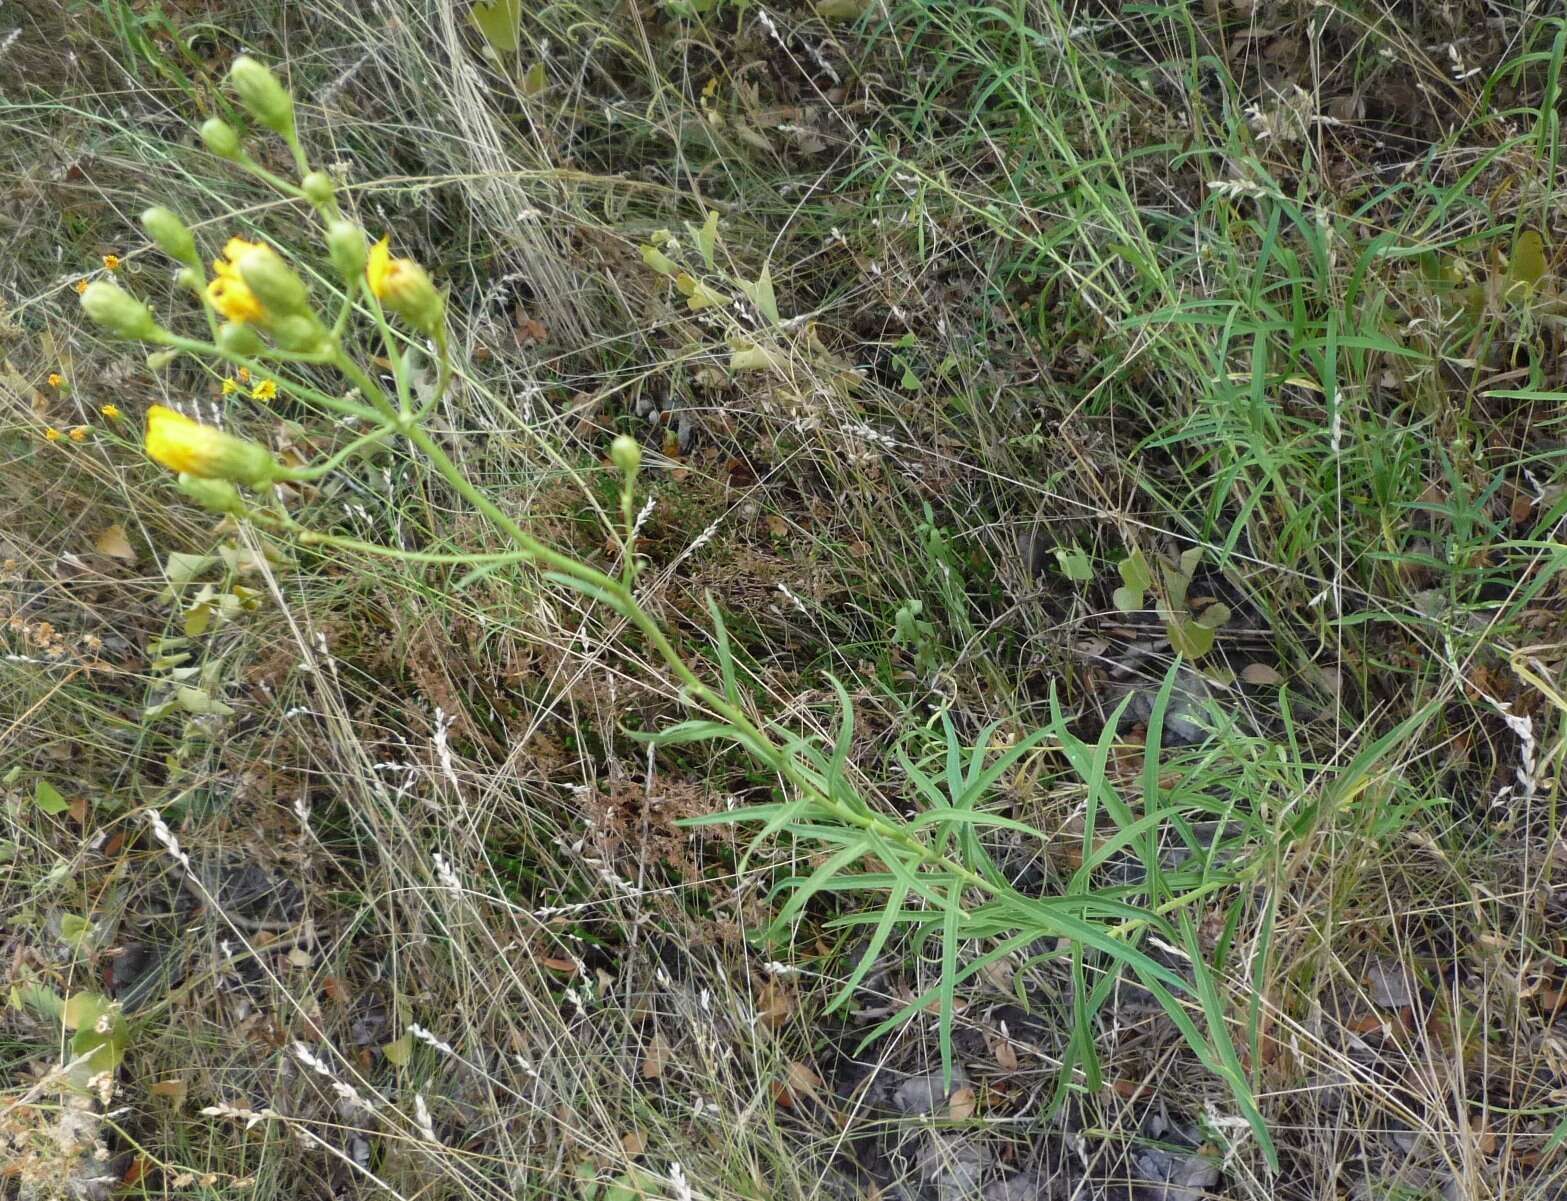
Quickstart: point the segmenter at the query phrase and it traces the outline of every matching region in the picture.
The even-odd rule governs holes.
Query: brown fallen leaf
[[[792,1061],[786,1066],[783,1082],[788,1099],[786,1108],[801,1099],[819,1100],[820,1077],[806,1064],[798,1061]]]
[[[152,1095],[165,1099],[175,1108],[180,1108],[185,1100],[188,1088],[187,1083],[184,1079],[175,1078],[167,1080],[154,1082],[149,1088]]]
[[[759,992],[757,1008],[759,1021],[770,1030],[776,1030],[785,1024],[794,1011],[795,1003],[794,993],[788,985],[777,979],[770,979]]]
[[[94,535],[94,547],[100,553],[132,564],[136,561],[136,552],[130,543],[124,525],[115,522]]]
[[[626,1155],[634,1158],[644,1153],[648,1143],[648,1138],[645,1132],[639,1129],[634,1129],[621,1136],[621,1144]]]
[[[661,1033],[655,1033],[648,1046],[646,1055],[640,1069],[640,1074],[643,1079],[657,1079],[661,1077],[672,1053],[671,1049]]]
[[[1007,1071],[1014,1071],[1018,1069],[1019,1063],[1017,1054],[1010,1041],[1002,1039],[996,1042],[994,1048],[994,1056],[999,1067]]]
[[[974,1089],[970,1087],[963,1087],[954,1091],[948,1101],[948,1116],[955,1120],[962,1120],[972,1117],[976,1109],[976,1095]]]
[[[1241,678],[1246,684],[1256,685],[1277,686],[1283,682],[1283,678],[1277,670],[1269,664],[1259,662],[1246,665],[1240,673]]]

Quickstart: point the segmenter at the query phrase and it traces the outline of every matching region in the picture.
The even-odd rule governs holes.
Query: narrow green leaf
[[[715,598],[710,591],[706,594],[706,604],[714,627],[716,644],[725,698],[738,706],[741,702],[737,681],[735,665],[726,626]]]

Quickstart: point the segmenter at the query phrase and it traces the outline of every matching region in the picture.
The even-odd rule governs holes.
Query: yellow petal
[[[366,268],[366,277],[372,291],[378,299],[384,297],[388,278],[392,268],[392,261],[389,246],[389,234],[378,241],[370,250]]]

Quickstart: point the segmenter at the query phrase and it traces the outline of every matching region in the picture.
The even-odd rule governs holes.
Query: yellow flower
[[[148,455],[165,467],[202,479],[219,479],[254,485],[270,482],[275,476],[278,466],[264,447],[195,421],[167,407],[155,405],[148,410],[145,444]]]
[[[267,315],[265,309],[239,273],[237,262],[248,251],[261,248],[260,244],[233,237],[225,245],[223,258],[215,260],[212,265],[215,277],[207,286],[207,297],[212,306],[226,319],[240,324],[265,322]]]
[[[58,442],[62,436],[61,432],[57,429],[51,426],[46,428],[43,435],[46,440],[50,442]]]
[[[392,258],[389,246],[389,236],[385,236],[371,248],[365,268],[367,281],[373,294],[394,312],[422,331],[431,334],[440,321],[442,306],[440,298],[424,269],[412,259]]]
[[[252,391],[252,397],[259,401],[269,401],[275,398],[277,394],[277,386],[274,380],[268,379],[257,382]]]
[[[71,440],[79,443],[85,441],[90,431],[88,426],[77,426],[70,430],[68,435]]]
[[[103,266],[108,270],[113,271],[118,270],[121,265],[121,259],[116,255],[111,253],[102,256]]]
[[[85,277],[77,280],[74,285],[74,289],[79,295],[86,292],[90,282]]]
[[[63,375],[53,372],[48,375],[47,379],[48,385],[54,388],[59,388],[64,382]]]
[[[248,382],[250,378],[250,372],[248,368],[241,366],[237,371],[237,377],[240,382]]]
[[[240,386],[231,378],[225,378],[222,382],[221,387],[221,391],[224,396],[232,395],[238,392]]]
[[[122,415],[120,410],[117,405],[110,403],[102,406],[100,410],[101,414],[107,419],[112,421],[116,421],[120,419]]]

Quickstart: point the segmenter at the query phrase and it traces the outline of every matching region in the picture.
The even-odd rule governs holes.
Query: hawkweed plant
[[[532,563],[549,580],[584,594],[633,624],[676,680],[691,718],[645,738],[656,744],[730,742],[779,779],[778,801],[693,819],[692,825],[759,825],[750,850],[779,835],[828,849],[810,874],[783,880],[775,890],[776,913],[763,938],[784,940],[813,898],[834,896],[849,902],[838,926],[869,930],[862,954],[830,1005],[844,1005],[893,938],[939,944],[940,979],[866,1038],[932,1010],[937,1013],[942,1066],[951,1078],[957,988],[1002,959],[1020,967],[1069,958],[1074,992],[1072,1034],[1058,1092],[1101,1084],[1092,1033],[1097,1013],[1126,972],[1154,996],[1202,1063],[1224,1081],[1270,1164],[1277,1159],[1229,1031],[1230,1009],[1205,961],[1190,911],[1228,886],[1259,878],[1270,859],[1266,852],[1190,879],[1162,875],[1157,834],[1165,825],[1185,829],[1173,801],[1160,799],[1159,740],[1174,669],[1149,721],[1139,814],[1120,798],[1106,771],[1117,722],[1109,721],[1096,746],[1077,740],[1057,706],[1049,724],[992,755],[993,727],[967,748],[944,722],[943,770],[933,774],[904,755],[901,767],[920,810],[906,819],[874,806],[851,775],[854,707],[835,680],[840,713],[833,739],[804,735],[753,718],[718,608],[710,598],[719,680],[702,679],[638,598],[635,504],[641,449],[630,437],[615,438],[608,455],[620,474],[621,568],[615,576],[546,545],[511,517],[451,459],[425,424],[454,378],[444,299],[419,263],[394,256],[387,237],[375,242],[340,206],[332,177],[310,166],[288,89],[261,63],[244,56],[233,63],[228,83],[257,123],[286,143],[297,178],[284,178],[257,162],[234,127],[212,118],[200,130],[208,149],[315,214],[318,250],[344,286],[334,314],[325,315],[282,249],[232,235],[208,270],[189,225],[166,207],[149,208],[141,218],[150,240],[180,264],[176,281],[202,309],[207,335],[189,336],[159,325],[150,308],[111,280],[94,281],[79,297],[86,314],[111,335],[150,344],[154,368],[182,355],[227,365],[313,412],[352,419],[361,433],[323,461],[301,467],[282,464],[266,447],[157,405],[147,415],[145,450],[195,503],[305,544],[409,561],[486,568],[510,561]],[[279,486],[318,480],[381,443],[404,438],[454,490],[513,545],[501,554],[424,554],[309,529],[289,513]],[[1019,891],[991,860],[982,832],[1040,838],[1038,830],[986,808],[998,784],[1046,747],[1063,756],[1089,797],[1082,866],[1061,896],[1032,896]],[[1139,893],[1095,891],[1090,873],[1118,850],[1140,857],[1146,880]],[[291,368],[336,370],[346,385],[340,395],[310,384]],[[1146,948],[1150,938],[1176,950],[1186,966],[1178,971]],[[376,342],[390,387],[365,366]],[[434,388],[415,388],[415,375],[434,365]],[[1105,840],[1100,818],[1116,829]]]

